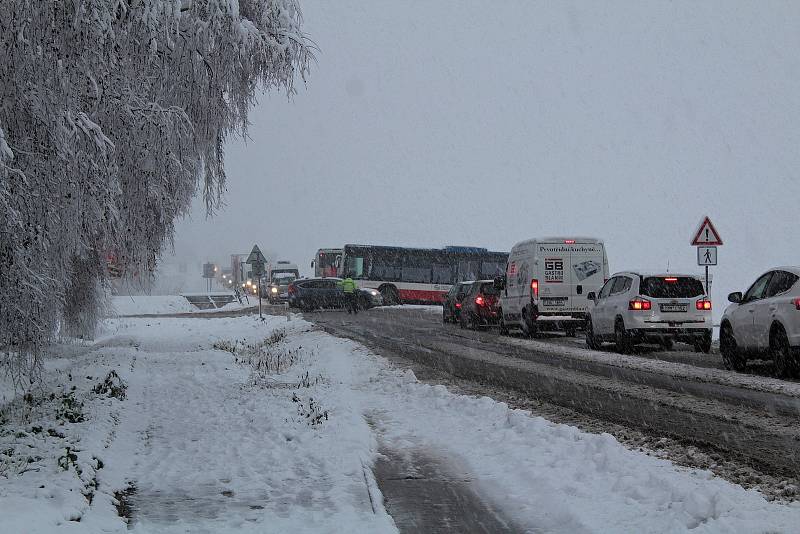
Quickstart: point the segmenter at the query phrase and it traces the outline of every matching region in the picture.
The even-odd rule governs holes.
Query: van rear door
[[[537,253],[539,265],[536,271],[540,275],[539,282],[539,313],[545,314],[549,313],[556,314],[566,311],[570,304],[570,290],[572,282],[570,270],[571,263],[571,246],[560,243],[539,243]]]
[[[587,294],[592,291],[597,293],[604,284],[606,275],[604,265],[604,245],[600,243],[589,243],[585,244],[577,243],[571,246],[570,264],[568,268],[570,275],[570,302],[569,307],[571,312],[586,312],[588,304]]]

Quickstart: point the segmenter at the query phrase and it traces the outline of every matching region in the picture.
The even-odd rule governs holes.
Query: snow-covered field
[[[143,295],[145,296],[113,296],[111,302],[111,309],[112,315],[119,316],[150,314],[165,315],[179,313],[198,313],[240,309],[246,307],[257,305],[257,299],[245,300],[241,305],[238,300],[216,309],[201,310],[190,303],[187,299],[180,295],[158,296]]]
[[[537,532],[796,532],[800,521],[800,505],[768,502],[757,491],[747,491],[705,472],[678,468],[671,463],[623,448],[611,435],[586,434],[571,426],[555,424],[490,399],[451,394],[445,387],[425,385],[358,344],[330,336],[297,317],[269,317],[264,322],[247,316],[203,320],[187,318],[107,319],[104,336],[93,344],[64,345],[48,366],[45,387],[4,405],[0,438],[0,532],[121,532],[129,528],[118,515],[116,493],[127,490],[124,502],[133,507],[133,532],[395,532],[395,525],[384,509],[370,472],[380,443],[397,451],[424,449],[436,456],[452,459],[469,472],[484,497],[510,519]],[[100,383],[113,370],[126,387],[107,391]]]

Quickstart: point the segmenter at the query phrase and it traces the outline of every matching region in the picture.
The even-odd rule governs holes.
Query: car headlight
[[[373,290],[370,292],[372,296],[377,296],[379,294],[378,291],[374,290]]]
[[[278,291],[279,290],[275,287],[274,287],[270,289],[272,293],[277,293]]]

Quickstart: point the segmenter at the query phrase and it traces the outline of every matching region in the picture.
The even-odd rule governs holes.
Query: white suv
[[[720,339],[720,349],[724,365],[730,369],[743,370],[749,356],[770,355],[774,361],[777,375],[781,377],[796,375],[800,372],[800,282],[800,267],[781,267],[769,271],[758,278],[744,294],[740,292],[731,293],[727,298],[732,304],[725,311],[721,322]]]
[[[708,353],[711,347],[712,331],[711,303],[698,276],[666,273],[662,274],[634,272],[620,272],[606,282],[598,294],[592,292],[587,296],[595,305],[590,309],[586,327],[587,346],[592,349],[598,349],[603,341],[615,341],[617,352],[628,353],[636,343],[657,342],[670,349],[674,341],[683,341],[694,345],[695,351]]]

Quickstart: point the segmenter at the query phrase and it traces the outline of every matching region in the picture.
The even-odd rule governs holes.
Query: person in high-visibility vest
[[[348,313],[358,313],[357,292],[358,289],[356,284],[353,279],[348,276],[348,277],[340,281],[338,285],[343,290],[346,306]]]

